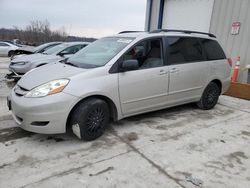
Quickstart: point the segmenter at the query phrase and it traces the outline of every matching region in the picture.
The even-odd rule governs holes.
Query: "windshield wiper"
[[[100,65],[97,65],[89,64],[82,63],[80,64],[79,65],[80,68],[90,69],[100,67]]]

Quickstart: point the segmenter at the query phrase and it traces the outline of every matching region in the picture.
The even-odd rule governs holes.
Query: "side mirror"
[[[66,52],[61,52],[57,55],[61,56],[70,55],[70,53],[65,51]]]
[[[139,64],[137,60],[126,60],[122,62],[121,69],[123,72],[133,70],[137,70],[139,68]]]

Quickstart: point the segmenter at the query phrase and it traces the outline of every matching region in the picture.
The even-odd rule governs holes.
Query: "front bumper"
[[[12,70],[10,70],[10,73],[6,74],[5,78],[8,80],[13,80],[13,79],[17,81],[18,80],[23,76],[23,74],[19,74]]]
[[[31,63],[27,63],[23,65],[18,64],[14,62],[11,62],[9,66],[9,71],[12,72],[17,73],[15,74],[20,74],[20,75],[24,74],[30,70],[32,69],[32,65]]]
[[[69,94],[63,93],[63,92],[49,96],[38,98],[27,98],[23,96],[19,96],[15,94],[14,90],[12,90],[10,97],[7,99],[11,101],[8,102],[14,119],[19,126],[25,130],[32,132],[46,134],[57,134],[66,132],[66,126],[67,118],[69,114],[71,109],[75,103],[78,99],[78,98]]]

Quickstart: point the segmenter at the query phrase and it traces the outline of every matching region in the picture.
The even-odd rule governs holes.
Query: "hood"
[[[35,52],[32,51],[20,49],[16,49],[15,52],[15,53],[19,54],[17,53],[21,54],[19,53],[24,54],[33,54]]]
[[[33,46],[23,46],[19,48],[19,50],[30,51],[34,51],[35,47]]]
[[[68,65],[60,63],[53,63],[46,65],[32,70],[24,75],[18,82],[17,84],[25,89],[30,90],[38,86],[57,79],[67,78],[69,77],[88,70],[89,69],[84,69],[75,67]]]
[[[17,62],[21,62],[22,61],[34,63],[38,62],[45,63],[53,60],[57,60],[61,59],[61,57],[54,55],[47,55],[38,53],[36,54],[27,55],[19,57],[18,57],[12,60],[13,63]]]
[[[17,51],[30,52],[32,52],[33,53],[35,48],[33,47],[27,46],[23,46],[25,47],[21,47],[16,50]]]

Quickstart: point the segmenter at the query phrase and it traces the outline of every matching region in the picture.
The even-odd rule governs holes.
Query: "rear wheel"
[[[218,85],[216,83],[212,82],[211,83],[210,82],[204,91],[200,100],[197,104],[198,107],[204,110],[208,110],[213,108],[217,103],[219,98],[220,93],[220,89]]]
[[[102,135],[109,122],[109,110],[108,106],[106,102],[100,99],[92,98],[93,99],[88,99],[79,104],[73,112],[72,114],[70,124],[71,122],[72,129],[75,135],[77,135],[80,139],[88,141],[94,140]]]

